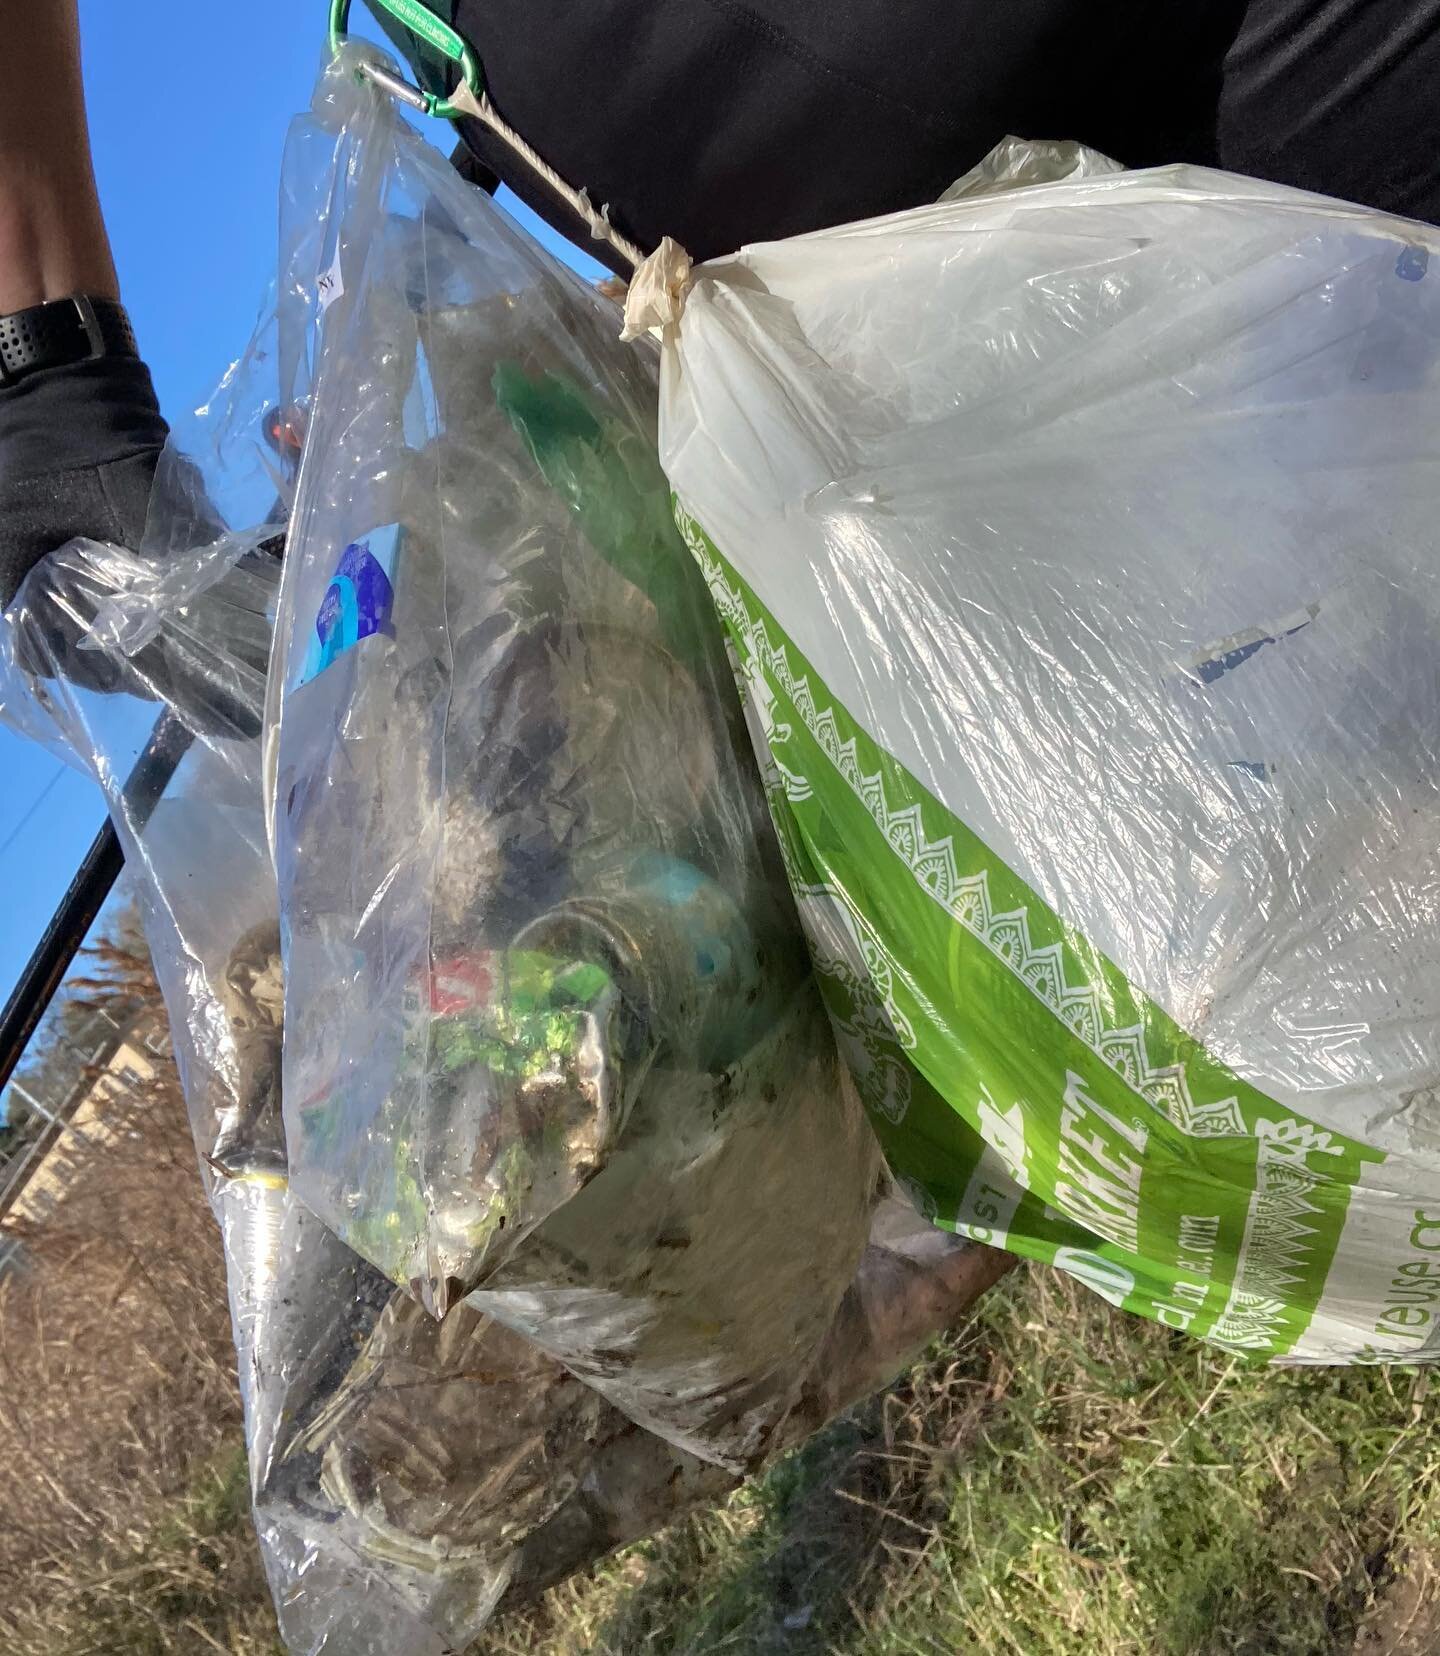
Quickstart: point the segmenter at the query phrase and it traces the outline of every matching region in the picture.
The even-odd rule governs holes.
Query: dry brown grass
[[[260,1642],[237,1643],[209,1599],[252,1603],[263,1584],[248,1526],[230,1521],[244,1504],[243,1461],[236,1463],[240,1418],[218,1232],[204,1200],[177,1078],[167,1062],[155,1082],[115,1102],[105,1118],[112,1131],[103,1149],[87,1154],[52,1217],[25,1237],[29,1268],[0,1279],[0,1464],[6,1477],[0,1524],[0,1646],[11,1656],[78,1656],[82,1650],[195,1653],[209,1646],[234,1652],[273,1649],[273,1623]],[[92,994],[142,991],[159,1015],[158,997],[143,961],[112,956]]]

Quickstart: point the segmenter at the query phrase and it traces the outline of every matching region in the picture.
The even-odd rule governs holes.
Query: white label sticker
[[[329,267],[318,275],[316,286],[320,309],[322,313],[344,293],[339,251],[337,246]]]

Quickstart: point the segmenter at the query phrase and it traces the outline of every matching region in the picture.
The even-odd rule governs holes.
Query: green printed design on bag
[[[1117,967],[1060,918],[855,721],[678,501],[675,514],[725,625],[751,714],[768,751],[768,785],[783,852],[840,1042],[895,1174],[937,1223],[1069,1270],[1116,1304],[1261,1358],[1281,1357],[1294,1346],[1318,1304],[1357,1179],[1381,1153],[1304,1118],[1245,1083],[1129,983]]]

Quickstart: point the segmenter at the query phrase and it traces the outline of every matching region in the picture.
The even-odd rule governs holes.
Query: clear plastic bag
[[[475,1307],[534,1339],[643,1425],[736,1468],[763,1452],[865,1246],[878,1169],[872,1134],[842,1076],[808,966],[709,598],[675,530],[654,447],[654,353],[618,344],[618,314],[455,175],[344,58],[323,84],[312,121],[337,135],[291,151],[332,171],[332,187],[288,185],[286,194],[330,202],[322,240],[339,295],[326,310],[283,590],[267,732],[286,965],[285,1110],[292,1177],[301,1199],[358,1251],[441,1315],[478,1288]]]
[[[612,1435],[630,1426],[550,1358],[473,1314],[459,1374],[446,1376],[432,1354],[434,1324],[392,1332],[410,1301],[295,1200],[289,1189],[280,1093],[283,1002],[276,888],[262,812],[261,712],[280,571],[276,527],[286,516],[287,469],[267,438],[277,402],[273,323],[264,324],[245,359],[163,457],[145,543],[138,552],[77,541],[41,562],[0,621],[0,717],[96,779],[125,849],[127,886],[139,908],[166,1007],[201,1168],[223,1239],[257,1532],[288,1648],[366,1656],[437,1656],[478,1632],[507,1583],[517,1546],[570,1498],[595,1456],[585,1432],[608,1418]],[[369,1394],[402,1391],[409,1435],[402,1455]],[[271,518],[257,530],[221,533],[218,501]],[[458,1384],[466,1393],[463,1423],[452,1402]]]
[[[96,779],[126,850],[127,875],[165,998],[199,1159],[224,1245],[257,1533],[287,1648],[347,1656],[441,1656],[481,1630],[528,1546],[524,1573],[574,1566],[729,1485],[727,1476],[650,1438],[531,1343],[466,1307],[440,1326],[317,1220],[290,1192],[281,1107],[282,979],[275,881],[263,827],[260,728],[266,658],[279,579],[273,525],[186,547],[183,536],[219,528],[199,475],[177,445],[166,452],[146,545],[139,553],[77,541],[38,565],[0,622],[0,716]],[[248,463],[251,422],[238,413],[252,386],[244,379],[217,392],[205,432],[231,427],[209,458],[218,496],[245,494],[231,469]]]
[[[236,941],[257,926],[274,925],[274,887],[259,800],[258,735],[271,621],[279,580],[279,560],[262,546],[269,530],[216,538],[202,553],[163,563],[113,547],[78,541],[49,556],[32,572],[3,618],[0,716],[97,780],[123,844],[129,878],[173,1025],[174,1047],[197,1144],[231,1172],[230,1149],[253,1136],[271,1147],[279,1143],[278,1097],[267,1126],[263,1100],[242,1098],[235,1047],[225,1016],[227,970]],[[174,875],[205,866],[204,882]]]
[[[1256,1356],[1295,1361],[1410,1360],[1440,1356],[1440,1159],[1435,938],[1439,607],[1430,562],[1440,485],[1440,294],[1435,230],[1253,180],[1183,167],[1113,174],[1095,156],[1010,142],[940,205],[751,249],[695,270],[682,319],[666,333],[660,446],[686,531],[741,659],[801,906],[839,1032],[894,1169],[942,1224],[1063,1266],[1116,1303]]]

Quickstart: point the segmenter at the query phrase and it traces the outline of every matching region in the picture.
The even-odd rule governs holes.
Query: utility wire
[[[31,821],[67,771],[67,767],[61,764],[50,780],[32,802],[25,812],[0,845],[0,858],[5,854]]]

